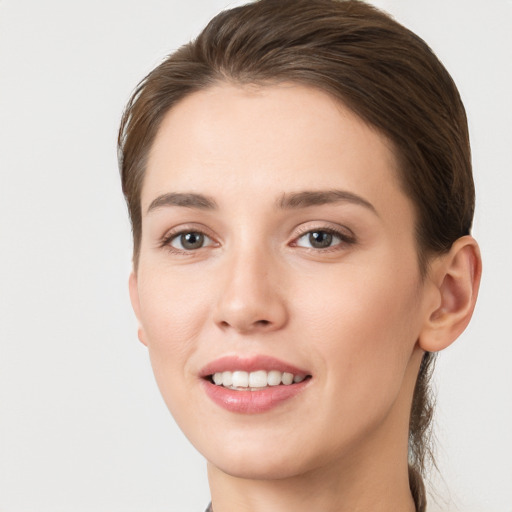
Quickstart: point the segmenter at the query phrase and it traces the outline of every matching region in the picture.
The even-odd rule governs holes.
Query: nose
[[[219,286],[219,297],[214,314],[214,322],[223,330],[232,330],[244,334],[271,332],[283,328],[288,321],[288,311],[286,303],[285,291],[282,286],[278,265],[268,255],[261,252],[249,251],[250,255],[239,252],[232,258],[227,259],[224,263],[225,267],[221,273],[221,286]]]

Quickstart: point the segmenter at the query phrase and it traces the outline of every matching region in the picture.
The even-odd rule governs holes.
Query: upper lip
[[[308,371],[302,369],[273,357],[265,355],[247,356],[243,357],[233,355],[221,357],[205,365],[200,371],[200,377],[206,377],[220,372],[229,371],[245,371],[249,372],[261,370],[269,371],[274,370],[291,373],[295,375],[311,375]]]

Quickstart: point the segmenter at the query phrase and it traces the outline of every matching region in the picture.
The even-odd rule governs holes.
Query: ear
[[[142,343],[147,346],[147,343],[145,333],[141,323],[140,305],[139,296],[137,277],[135,271],[132,271],[129,278],[129,293],[132,307],[137,318],[138,322],[138,337],[141,342]]]
[[[432,303],[419,338],[419,347],[426,351],[436,352],[448,347],[464,330],[470,321],[475,305],[480,282],[482,268],[480,252],[477,242],[470,236],[465,236],[458,239],[453,245],[449,252],[436,259],[431,267],[429,279],[433,285],[435,298]]]

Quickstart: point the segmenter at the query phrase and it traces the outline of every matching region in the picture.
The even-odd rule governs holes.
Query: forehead
[[[174,191],[202,192],[206,187],[213,195],[221,195],[230,191],[249,196],[261,192],[269,194],[305,189],[345,188],[377,198],[387,189],[401,194],[397,172],[397,167],[391,143],[382,134],[362,120],[337,100],[317,89],[295,84],[285,84],[259,87],[219,84],[205,90],[191,94],[170,110],[164,118],[150,152],[142,196],[143,210],[157,194]]]

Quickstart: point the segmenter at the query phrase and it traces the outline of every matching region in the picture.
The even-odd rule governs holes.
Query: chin
[[[214,468],[233,477],[252,480],[276,480],[293,478],[318,470],[330,461],[334,452],[338,452],[337,447],[329,445],[329,449],[314,442],[308,434],[295,437],[291,434],[282,437],[267,431],[261,436],[250,435],[247,431],[245,436],[216,436],[209,441],[201,439],[195,446]]]
[[[281,452],[278,459],[263,454],[256,457],[252,455],[249,459],[245,454],[229,457],[222,453],[222,457],[216,457],[209,459],[209,463],[222,472],[233,477],[252,480],[275,480],[292,478],[308,471],[307,464],[302,460],[298,461],[295,457],[285,456]]]

